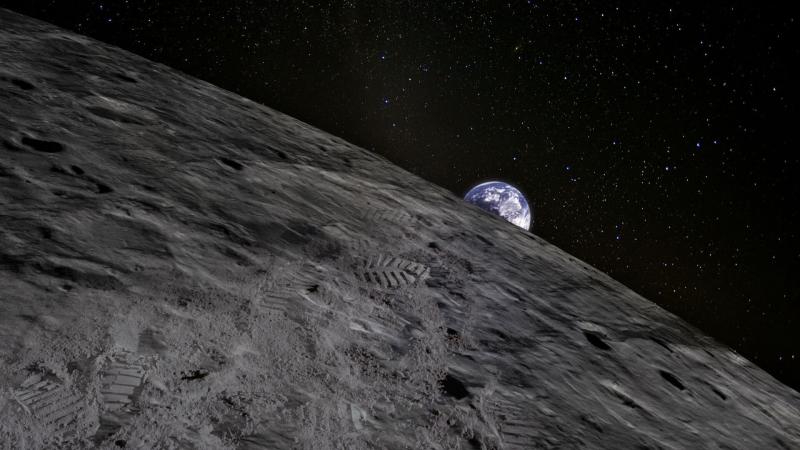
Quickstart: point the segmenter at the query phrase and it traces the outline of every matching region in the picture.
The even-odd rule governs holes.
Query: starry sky
[[[800,391],[800,160],[795,129],[798,125],[798,7],[769,2],[568,0],[489,1],[347,0],[326,3],[303,0],[118,0],[114,1],[0,0],[3,6],[91,36],[171,66],[289,114],[382,155],[401,166],[460,195],[479,182],[497,178],[518,185],[535,207],[535,233],[604,271],[733,348],[786,383]]]

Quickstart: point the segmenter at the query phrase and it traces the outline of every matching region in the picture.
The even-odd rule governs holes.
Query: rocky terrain
[[[615,281],[532,234],[466,204],[457,197],[360,148],[271,109],[126,52],[0,8],[0,412],[0,448],[287,448],[320,449],[705,448],[732,449],[800,448],[800,396],[740,356]]]

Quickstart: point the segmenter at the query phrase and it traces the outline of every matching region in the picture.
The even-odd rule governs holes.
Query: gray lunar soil
[[[58,448],[357,449],[380,448],[435,449],[629,448],[800,449],[800,396],[745,359],[615,281],[532,234],[463,203],[458,197],[342,140],[259,104],[126,52],[0,8],[0,449]]]

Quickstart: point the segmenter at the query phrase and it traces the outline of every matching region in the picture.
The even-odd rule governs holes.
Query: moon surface
[[[693,448],[800,448],[800,396],[739,355],[614,280],[536,236],[463,203],[463,199],[341,139],[247,99],[97,41],[0,9],[0,278],[0,447],[19,449],[60,448],[368,449]]]
[[[465,201],[502,218],[525,230],[529,230],[531,225],[532,215],[531,209],[527,200],[519,189],[507,183],[498,181],[490,181],[478,185],[469,190],[465,197]]]

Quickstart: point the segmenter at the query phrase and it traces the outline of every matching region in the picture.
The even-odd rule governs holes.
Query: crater
[[[114,73],[113,75],[117,78],[123,81],[134,84],[138,83],[138,80],[127,75],[122,73]]]
[[[475,437],[472,437],[467,440],[467,442],[470,446],[472,448],[476,450],[481,450],[483,447],[480,440]]]
[[[459,299],[463,301],[466,301],[467,299],[463,293],[452,290],[448,290],[448,293],[453,297]]]
[[[21,143],[37,151],[45,153],[59,153],[64,151],[64,147],[61,143],[53,141],[49,141],[41,140],[25,136],[21,139]]]
[[[658,370],[662,378],[680,390],[685,390],[685,387],[681,381],[674,375],[668,372],[663,370]]]
[[[634,401],[631,397],[624,393],[616,389],[612,389],[613,394],[622,402],[622,404],[632,409],[637,409],[644,410],[636,401]]]
[[[244,166],[240,163],[231,159],[224,157],[220,157],[219,156],[218,161],[227,166],[234,169],[235,170],[239,171],[243,170]]]
[[[490,247],[494,247],[494,243],[487,239],[483,236],[479,234],[476,234],[475,237],[485,244]]]
[[[26,90],[34,90],[35,86],[31,83],[21,79],[13,79],[12,78],[11,83],[21,89]]]
[[[671,353],[673,353],[673,351],[667,343],[657,338],[654,337],[650,339],[655,343],[661,346],[666,349]]]
[[[113,192],[113,189],[104,183],[96,182],[97,192],[100,194],[105,194]]]
[[[193,370],[186,372],[182,372],[181,380],[189,381],[193,381],[200,380],[208,376],[209,372],[202,370]]]
[[[584,330],[583,333],[588,342],[593,345],[593,346],[602,350],[607,351],[611,350],[611,347],[596,333],[589,331]]]
[[[450,374],[447,374],[439,383],[442,390],[444,394],[457,399],[462,399],[469,396],[469,392],[463,383],[458,379]]]
[[[721,391],[715,387],[711,387],[712,391],[722,400],[724,401],[728,399],[728,397]]]
[[[37,228],[42,238],[49,240],[51,240],[53,236],[53,233],[51,229],[43,226],[41,226]]]
[[[53,165],[52,167],[51,165],[50,171],[56,173],[64,175],[69,175],[69,173],[63,168],[57,165]]]

